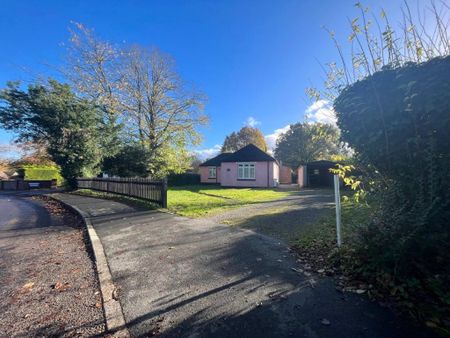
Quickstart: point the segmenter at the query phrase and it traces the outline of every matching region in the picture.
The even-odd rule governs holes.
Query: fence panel
[[[77,178],[77,185],[78,189],[87,189],[123,195],[144,199],[158,204],[165,208],[167,207],[167,181],[155,181],[150,179],[138,178]]]

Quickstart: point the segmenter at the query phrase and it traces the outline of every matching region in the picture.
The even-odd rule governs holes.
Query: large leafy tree
[[[122,177],[146,177],[148,174],[148,159],[149,155],[145,147],[138,143],[131,143],[123,146],[117,154],[113,156],[105,158],[101,168],[110,175]]]
[[[70,41],[68,63],[64,73],[79,93],[93,100],[103,109],[105,118],[113,130],[118,123],[123,123],[125,139],[139,142],[148,154],[147,163],[149,174],[155,177],[164,176],[170,172],[181,172],[189,167],[189,154],[186,149],[199,143],[200,136],[196,128],[207,123],[207,118],[202,112],[205,98],[203,94],[186,86],[177,73],[172,58],[156,49],[150,49],[139,46],[115,46],[96,37],[92,31],[76,23]]]
[[[304,122],[291,125],[289,130],[285,133],[281,135],[277,141],[275,152],[275,157],[286,165],[296,168],[303,164],[316,160],[325,159],[329,159],[334,155],[338,155],[341,151],[339,139],[339,130],[335,127],[331,125],[319,123],[308,123]]]
[[[234,132],[227,136],[224,141],[221,151],[224,152],[232,152],[236,151],[249,144],[253,144],[258,147],[263,151],[267,151],[268,149],[264,136],[261,131],[257,128],[246,126],[242,128],[237,132]]]
[[[61,173],[69,185],[74,187],[76,183],[76,177],[84,175],[92,175],[98,168],[99,162],[102,158],[101,147],[99,147],[99,133],[101,129],[101,119],[96,108],[89,101],[77,98],[68,85],[60,83],[54,80],[49,80],[47,85],[30,85],[26,91],[22,90],[17,82],[9,82],[6,88],[0,91],[0,124],[4,129],[15,131],[18,135],[18,141],[29,141],[46,145],[48,153],[53,161],[61,167]]]

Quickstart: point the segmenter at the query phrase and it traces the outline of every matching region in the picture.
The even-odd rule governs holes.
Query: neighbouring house
[[[7,180],[9,179],[9,175],[5,172],[4,171],[0,171],[0,180]]]
[[[333,187],[333,175],[329,170],[336,167],[336,162],[329,161],[325,160],[316,161],[310,162],[298,168],[298,184],[300,188],[305,187]]]
[[[200,165],[200,171],[201,183],[208,183],[219,184],[225,187],[276,187],[279,182],[279,165],[276,159],[252,144],[250,144],[233,153],[223,153],[205,162]]]

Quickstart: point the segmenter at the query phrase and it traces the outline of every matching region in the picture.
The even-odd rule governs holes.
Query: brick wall
[[[279,177],[279,182],[282,184],[291,184],[292,182],[292,169],[289,167],[282,165],[280,166]]]

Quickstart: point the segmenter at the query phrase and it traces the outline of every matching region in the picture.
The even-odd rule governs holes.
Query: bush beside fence
[[[191,173],[184,173],[180,174],[172,174],[168,176],[168,186],[172,186],[197,185],[200,184],[200,176],[199,174]]]
[[[87,189],[117,194],[144,199],[158,204],[164,208],[167,208],[167,185],[166,181],[155,181],[150,179],[140,178],[77,178],[77,185],[78,189]]]

